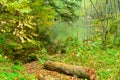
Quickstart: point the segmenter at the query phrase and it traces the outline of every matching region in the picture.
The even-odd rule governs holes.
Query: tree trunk
[[[107,45],[106,44],[106,39],[107,31],[107,27],[105,26],[103,26],[103,30],[102,39],[103,46]]]
[[[63,63],[58,62],[46,61],[44,64],[44,68],[51,70],[56,71],[70,75],[79,77],[80,78],[86,78],[90,80],[97,80],[97,76],[95,70],[94,69],[84,68],[80,66],[70,65]]]
[[[113,40],[113,46],[116,42],[116,40],[120,32],[120,24],[119,24],[116,32]]]

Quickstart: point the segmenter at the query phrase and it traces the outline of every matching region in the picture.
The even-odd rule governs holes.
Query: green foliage
[[[102,43],[100,42],[91,42],[93,43],[89,42],[91,43],[88,42],[84,44],[84,46],[86,49],[87,50],[91,50],[89,51],[96,49],[102,49]]]
[[[6,46],[8,49],[8,50],[12,49],[10,50],[19,50],[23,48],[22,45],[14,42],[11,42],[6,45]]]
[[[66,54],[64,54],[61,56],[60,56],[53,58],[53,60],[58,61],[59,61],[71,64],[78,65],[86,67],[86,66],[88,67],[95,68],[96,71],[98,76],[98,79],[103,80],[119,80],[119,70],[120,68],[119,69],[120,64],[119,66],[120,60],[119,61],[120,54],[120,50],[116,48],[111,48],[113,49],[109,48],[105,49],[101,48],[100,44],[102,43],[100,42],[95,42],[88,45],[88,42],[87,44],[83,44],[79,42],[77,44],[80,48],[81,45],[81,49],[77,47],[76,48],[76,41],[75,44],[73,42],[71,46],[71,44],[67,44],[70,45],[68,50]],[[74,51],[76,49],[77,49],[76,52],[72,52],[71,54],[72,49]],[[80,53],[79,56],[77,56],[79,52],[80,49]],[[70,40],[69,43],[71,42]],[[78,44],[79,43],[79,46]],[[73,46],[75,47],[72,47]],[[73,48],[70,48],[71,47]]]
[[[41,42],[39,41],[31,40],[28,42],[26,42],[22,44],[23,48],[26,49],[39,49],[41,46]]]
[[[106,34],[107,34],[107,44],[108,44],[106,48],[104,49],[101,44],[101,40],[97,40],[101,38],[101,31],[99,36],[97,36],[96,42],[95,42],[91,40],[91,42],[87,41],[85,41],[87,42],[82,44],[77,38],[72,37],[68,37],[63,43],[59,43],[59,42],[55,44],[51,44],[50,39],[50,34],[51,36],[50,29],[53,27],[49,27],[55,23],[55,19],[57,21],[65,21],[69,22],[71,21],[75,21],[80,18],[79,17],[81,14],[84,18],[86,16],[84,12],[84,11],[80,13],[81,1],[83,0],[16,0],[0,0],[0,8],[1,6],[0,13],[0,44],[0,77],[1,79],[18,80],[34,80],[36,76],[32,76],[26,73],[25,70],[21,64],[15,65],[10,61],[5,58],[11,58],[15,61],[20,58],[20,60],[27,61],[39,60],[39,63],[42,64],[47,60],[49,59],[49,55],[46,49],[49,43],[52,47],[55,45],[55,51],[57,50],[61,50],[61,52],[65,51],[65,54],[59,54],[63,56],[61,56],[55,60],[60,60],[60,61],[68,63],[81,65],[95,68],[97,71],[100,80],[106,80],[110,79],[113,80],[120,79],[116,77],[119,75],[119,66],[120,61],[119,58],[120,56],[119,49],[114,48],[112,49],[108,48],[108,46],[112,44],[114,39],[115,39],[115,46],[120,46],[120,37],[115,33],[117,33],[120,19],[119,15],[116,15],[119,17],[112,18],[110,15],[112,14],[106,14],[104,17],[103,13],[104,9],[100,11],[99,11],[98,16],[101,19],[93,19],[92,26],[96,24],[98,30],[102,31],[101,27],[103,22],[105,21],[104,18],[106,15],[108,19],[108,30]],[[69,34],[65,31],[67,30],[61,29],[61,31],[58,25],[58,31],[53,32],[55,37],[59,36],[58,32],[65,34]],[[96,18],[96,12],[92,11],[88,16],[93,16],[93,14],[95,14],[93,18]],[[73,30],[69,30],[69,33],[72,33],[76,34]],[[88,4],[87,6],[88,12],[93,9],[88,8],[89,6]],[[101,6],[100,5],[96,7],[96,9],[101,10],[97,8]],[[7,56],[2,57],[2,53]],[[101,1],[104,2],[104,7],[105,5],[105,0]],[[70,26],[73,24],[71,23],[68,25]],[[74,28],[70,28],[68,29],[72,29]],[[53,40],[55,41],[54,37]],[[62,27],[64,27],[63,24]],[[72,36],[71,34],[69,35]],[[64,39],[60,40],[61,41]]]
[[[41,48],[43,49],[39,50],[38,54],[39,52],[38,57],[38,58],[44,60],[48,60],[48,54],[45,48]]]
[[[6,40],[5,36],[0,34],[0,56],[3,52],[3,45],[5,44]]]
[[[102,49],[102,47],[101,42],[90,42],[89,44],[89,41],[84,43],[80,42],[77,38],[69,37],[68,37],[64,43],[64,47],[63,45],[65,51],[67,52],[65,53],[69,53],[67,54],[72,53],[69,55],[73,55],[71,54],[78,56],[79,56],[83,53],[85,52],[83,51],[90,51],[92,55],[93,54],[94,56],[95,52],[94,49]]]
[[[49,31],[49,26],[53,25],[54,23],[55,12],[52,8],[51,6],[45,4],[47,3],[43,0],[36,0],[32,1],[24,0],[11,0],[13,1],[3,0],[5,1],[0,1],[0,7],[2,8],[0,12],[1,16],[0,14],[0,32],[2,35],[0,35],[0,45],[1,43],[3,48],[4,49],[0,48],[0,50],[1,54],[3,50],[4,53],[4,55],[12,56],[12,58],[18,59],[17,55],[18,56],[22,56],[18,58],[24,57],[23,58],[27,57],[26,58],[26,59],[30,58],[32,53],[37,53],[35,52],[41,48],[41,46],[43,47],[44,44],[42,43],[47,42],[43,37],[41,39],[41,36],[48,37],[43,35],[42,36],[41,32],[48,33]],[[39,41],[43,38],[43,42]],[[7,40],[3,37],[7,37]],[[2,36],[3,34],[4,36]]]
[[[65,53],[71,55],[75,55],[77,57],[81,55],[83,48],[82,44],[80,42],[77,38],[69,37],[68,37],[64,43],[63,49],[65,50]]]
[[[115,33],[117,30],[117,28],[119,24],[119,20],[117,19],[113,19],[115,20],[110,20],[110,21],[109,25],[110,23],[109,28],[110,26],[109,30],[111,34]]]
[[[37,31],[40,36],[41,31],[42,32],[44,32],[44,33],[48,32],[50,25],[51,27],[54,23],[55,16],[55,12],[52,8],[52,7],[45,3],[47,2],[43,0],[36,0],[34,1],[29,4],[30,6],[33,11],[32,10],[31,14],[34,15],[34,22],[37,23],[36,26],[37,24],[36,28],[37,26]]]
[[[48,59],[48,55],[49,57],[48,53],[45,48],[43,48],[37,52],[39,53],[37,54],[36,55],[38,59],[40,64],[43,64],[45,60],[46,62]]]
[[[0,45],[3,44],[5,44],[6,40],[5,36],[0,34]]]
[[[7,59],[1,55],[0,56],[0,68],[1,66],[0,73],[0,78],[3,80],[5,79],[10,80],[37,80],[34,75],[31,75],[26,72],[25,69],[22,64],[13,65],[15,64],[11,62],[12,61]]]
[[[69,21],[73,21],[73,22],[77,20],[79,17],[79,11],[81,4],[80,5],[81,1],[82,0],[79,0],[75,1],[77,0],[72,1],[68,0],[67,1],[63,0],[55,0],[57,1],[53,0],[48,0],[49,3],[57,13],[56,17],[57,15],[57,19],[61,19],[61,20],[69,22]]]
[[[16,10],[17,12],[18,10],[19,14],[23,15],[24,14],[30,13],[31,11],[30,7],[28,5],[29,1],[25,0],[17,0],[19,1],[10,2],[8,3],[7,8],[8,11],[13,14],[14,14]]]
[[[119,46],[119,36],[120,30],[119,29],[120,23],[119,25],[120,18],[119,20],[120,16],[118,13],[117,17],[114,17],[109,14],[106,14],[107,18],[107,29],[106,27],[107,30],[105,34],[106,34],[106,44],[107,42],[106,46],[109,47],[111,47],[115,45],[115,46]],[[96,35],[97,33],[96,37],[97,36],[96,40],[98,40],[99,38],[99,41],[102,36],[103,38],[103,28],[101,27],[105,26],[104,23],[105,23],[105,19],[102,20],[98,19],[93,19],[92,22],[92,27],[93,25],[96,29]],[[98,27],[95,27],[96,26]]]
[[[11,1],[7,2],[7,0],[3,1],[1,1],[2,6],[6,6],[5,8],[6,12],[1,15],[0,18],[1,22],[5,22],[2,25],[1,32],[3,33],[7,33],[7,32],[11,33],[11,36],[13,36],[21,41],[21,43],[22,43],[26,42],[30,40],[35,40],[32,38],[36,38],[38,37],[40,32],[45,31],[46,33],[48,26],[50,26],[54,24],[54,19],[55,13],[50,6],[44,6],[45,2],[42,0],[37,0],[32,2],[32,1],[21,0],[15,1]],[[6,30],[4,26],[8,26],[6,28]],[[8,17],[6,16],[9,15]],[[7,17],[7,20],[6,19]],[[7,22],[7,25],[6,23]]]
[[[115,43],[115,45],[119,47],[120,45],[120,36],[117,36]]]
[[[0,53],[1,55],[3,51],[0,47]]]
[[[43,64],[44,62],[41,58],[39,61],[40,64]]]

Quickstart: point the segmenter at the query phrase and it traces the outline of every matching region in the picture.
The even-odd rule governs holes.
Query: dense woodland
[[[120,80],[120,0],[0,0],[0,80]]]

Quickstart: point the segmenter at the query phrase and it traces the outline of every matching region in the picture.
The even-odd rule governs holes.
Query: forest
[[[0,80],[120,80],[120,0],[0,0]]]

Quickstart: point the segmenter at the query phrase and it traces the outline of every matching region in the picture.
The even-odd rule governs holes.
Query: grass
[[[99,80],[120,80],[120,49],[118,48],[108,48],[104,49],[99,45],[101,44],[94,42],[96,43],[88,44],[79,44],[79,42],[72,40],[74,41],[66,41],[65,45],[66,53],[56,57],[52,58],[53,61],[58,61],[63,62],[69,64],[79,65],[80,66],[94,68],[96,70]],[[1,55],[0,56],[0,79],[3,80],[36,80],[34,75],[29,75],[25,70],[24,66],[20,63],[16,65],[11,61],[12,60],[7,59]],[[48,60],[48,55],[43,55],[41,59],[39,62],[41,63],[39,64],[43,64],[43,59]],[[44,50],[43,48],[43,53],[47,53]]]
[[[96,69],[99,80],[120,80],[120,50],[116,48],[110,49],[111,48],[103,49],[98,46],[97,47],[92,45],[87,45],[81,48],[85,48],[84,49],[78,48],[81,46],[78,46],[75,50],[75,47],[72,47],[73,52],[72,50],[71,52],[71,49],[68,49],[67,53],[68,51],[68,53],[62,55],[62,56],[54,58],[51,60],[63,62],[65,63],[78,65],[86,67],[94,68]]]
[[[36,80],[34,75],[31,75],[26,72],[24,66],[21,64],[20,63],[16,65],[10,60],[8,58],[7,60],[5,56],[4,58],[1,54],[0,56],[0,80]]]

